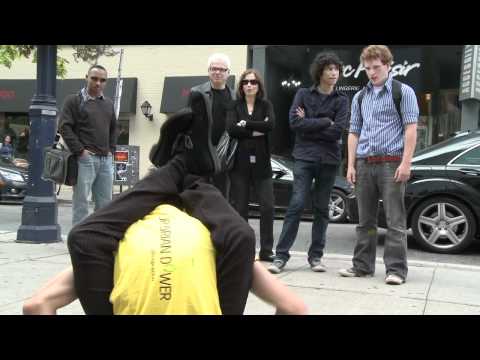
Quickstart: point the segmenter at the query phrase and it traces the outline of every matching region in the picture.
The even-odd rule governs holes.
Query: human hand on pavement
[[[409,179],[411,175],[411,167],[409,164],[405,164],[402,162],[397,169],[395,173],[394,178],[395,182],[407,182]]]

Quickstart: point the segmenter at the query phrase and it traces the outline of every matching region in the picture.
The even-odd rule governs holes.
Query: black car
[[[271,160],[273,175],[273,181],[275,205],[275,217],[282,218],[286,212],[292,194],[293,182],[293,171],[294,161],[288,158],[272,155]],[[353,187],[348,183],[344,177],[337,176],[331,195],[329,209],[330,222],[345,222],[347,219],[345,199],[353,191]],[[252,188],[250,194],[250,216],[258,216],[259,212],[258,197]],[[309,220],[313,218],[312,201],[310,195],[306,201],[305,210],[301,218]]]
[[[12,160],[0,156],[0,201],[5,202],[22,202],[25,196],[27,187],[28,177],[28,172],[26,168],[15,165]]]
[[[405,203],[407,211],[407,227],[412,229],[415,240],[426,250],[441,253],[458,253],[465,249],[474,241],[480,239],[480,229],[478,225],[480,218],[480,130],[472,132],[463,132],[443,142],[417,152],[412,160],[412,172],[406,188]],[[358,209],[355,196],[353,192],[347,199],[347,211],[351,222],[358,222]],[[378,224],[382,227],[386,227],[386,220],[384,211],[380,200]]]

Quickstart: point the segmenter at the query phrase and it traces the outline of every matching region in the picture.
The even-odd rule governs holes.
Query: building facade
[[[310,86],[309,65],[318,52],[328,49],[336,51],[344,63],[343,75],[337,87],[351,97],[367,83],[367,77],[358,57],[364,45],[347,46],[343,45],[336,46],[308,45],[299,46],[265,45],[223,45],[219,46],[201,45],[130,45],[122,47],[124,51],[122,76],[125,80],[120,111],[120,125],[123,129],[118,143],[140,146],[140,176],[144,175],[149,169],[148,153],[151,146],[158,139],[160,127],[167,115],[181,108],[185,103],[189,87],[207,80],[207,59],[213,52],[221,52],[230,56],[232,63],[230,85],[234,85],[236,80],[246,67],[255,67],[264,75],[268,97],[274,105],[277,121],[273,136],[273,154],[290,156],[293,146],[294,137],[288,126],[288,111],[296,90],[301,86]],[[392,72],[395,78],[413,87],[416,93],[420,109],[418,132],[418,149],[440,142],[461,129],[462,116],[461,105],[458,100],[463,46],[416,46],[390,46],[394,57]],[[36,65],[27,60],[19,60],[9,69],[0,67],[0,120],[7,120],[15,131],[21,131],[21,127],[28,126],[28,105],[34,91]],[[69,59],[67,79],[57,81],[57,105],[60,110],[66,94],[78,91],[83,84],[88,64],[74,62],[71,48],[60,48],[61,55]],[[107,89],[107,95],[113,97],[119,57],[101,57],[98,62],[108,69],[110,78]],[[153,118],[152,122],[143,115],[140,106],[146,100],[152,105]]]

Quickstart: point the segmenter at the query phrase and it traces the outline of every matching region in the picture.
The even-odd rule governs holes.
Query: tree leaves
[[[109,45],[72,45],[73,51],[74,49],[73,55],[75,62],[83,61],[92,65],[98,63],[98,59],[102,56],[114,56],[118,53]],[[32,62],[36,63],[36,46],[32,45],[0,45],[0,64],[5,66],[10,69],[14,61],[20,58],[28,58],[33,57]],[[57,55],[57,75],[61,78],[65,78],[67,71],[67,65],[70,62],[65,58]]]

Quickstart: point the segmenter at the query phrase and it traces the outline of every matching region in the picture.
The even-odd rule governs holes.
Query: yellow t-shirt
[[[130,226],[120,244],[115,260],[114,277],[114,287],[110,297],[115,314],[152,314],[156,315],[179,314],[207,314],[217,315],[221,313],[216,282],[215,251],[207,228],[198,220],[170,205],[160,205],[146,217]]]

